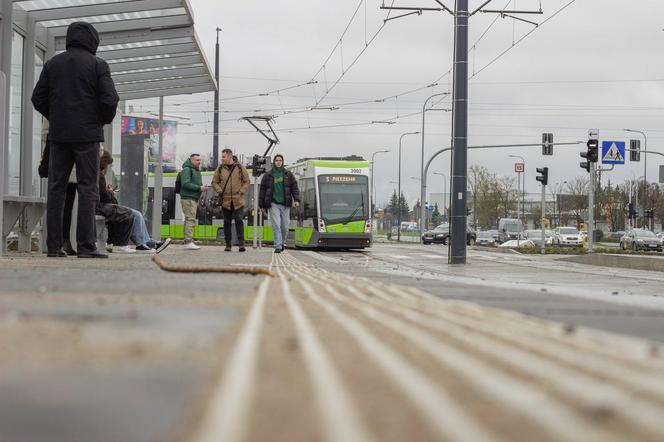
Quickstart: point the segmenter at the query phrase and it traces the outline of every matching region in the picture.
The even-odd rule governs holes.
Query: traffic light
[[[599,144],[597,139],[590,139],[587,143],[587,152],[581,152],[580,156],[588,161],[580,162],[580,167],[585,169],[588,172],[590,172],[591,164],[598,161],[598,146]]]
[[[536,168],[536,172],[541,175],[536,176],[536,180],[541,183],[545,187],[548,183],[548,167],[544,167],[542,168]]]
[[[553,134],[551,133],[543,133],[542,136],[542,155],[553,155]]]
[[[640,140],[630,140],[630,161],[635,162],[639,162],[640,160]]]
[[[262,156],[255,154],[252,159],[252,175],[255,177],[261,176],[263,174],[267,171],[269,167],[270,157],[268,156]]]
[[[587,157],[588,161],[594,163],[598,162],[598,149],[599,143],[597,139],[590,139],[587,143],[587,153],[588,153]]]

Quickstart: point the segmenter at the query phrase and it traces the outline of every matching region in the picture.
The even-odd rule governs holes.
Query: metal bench
[[[7,238],[18,222],[18,250],[22,252],[31,252],[31,240],[32,234],[35,228],[44,215],[46,208],[46,198],[21,196],[12,196],[4,195],[2,199],[4,210],[4,216],[2,228],[2,253],[6,253],[7,243]]]

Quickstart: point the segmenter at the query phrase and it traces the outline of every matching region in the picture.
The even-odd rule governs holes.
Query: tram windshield
[[[345,223],[368,219],[369,215],[368,186],[368,177],[360,175],[321,175],[319,178],[320,204],[321,215],[326,224]]]

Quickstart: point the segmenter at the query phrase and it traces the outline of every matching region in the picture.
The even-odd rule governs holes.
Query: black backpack
[[[180,194],[181,192],[181,175],[182,171],[181,171],[177,174],[175,182],[174,189],[175,194]]]

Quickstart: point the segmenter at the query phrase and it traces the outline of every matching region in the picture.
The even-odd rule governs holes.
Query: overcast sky
[[[379,202],[385,200],[397,181],[397,153],[400,133],[420,130],[422,102],[431,94],[451,91],[450,71],[453,47],[453,17],[446,13],[432,12],[391,20],[380,30],[388,11],[380,10],[382,0],[279,0],[192,0],[197,30],[210,62],[214,64],[215,27],[221,27],[221,144],[246,155],[263,152],[266,141],[238,118],[249,115],[276,115],[275,126],[282,143],[276,148],[290,162],[305,156],[370,155],[376,150],[391,149],[390,153],[377,156],[375,173]],[[588,129],[599,129],[601,140],[630,140],[623,128],[641,129],[648,134],[648,149],[664,152],[662,118],[664,111],[664,64],[660,55],[664,37],[664,2],[660,0],[623,1],[613,0],[494,0],[489,7],[496,9],[543,10],[543,15],[520,16],[539,23],[549,20],[539,27],[490,14],[476,14],[470,21],[470,45],[480,40],[470,54],[470,86],[469,145],[539,143],[543,132],[553,132],[555,142],[587,140]],[[480,164],[501,175],[513,174],[515,160],[507,155],[522,155],[526,163],[526,190],[537,193],[535,167],[549,166],[551,185],[587,173],[578,167],[580,147],[555,147],[554,157],[542,157],[540,147],[469,151],[469,164]],[[191,117],[192,126],[181,126],[178,141],[179,153],[212,150],[212,93],[190,96],[166,98],[166,112]],[[403,138],[402,189],[410,200],[418,198],[420,167],[421,137],[417,135]],[[451,113],[443,111],[428,111],[425,130],[426,158],[440,148],[449,146]],[[605,175],[615,182],[643,175],[644,163],[628,163]],[[445,153],[434,162],[431,170],[449,175],[450,155]],[[437,6],[434,0],[395,0],[394,6]],[[661,157],[649,155],[648,178],[655,182]],[[431,175],[429,191],[440,192],[443,177]],[[436,108],[450,108],[450,98],[445,98]],[[340,45],[336,45],[348,23],[352,22]],[[348,103],[381,99],[385,101],[352,105]],[[266,95],[238,98],[298,86]],[[324,109],[301,112],[317,104]],[[513,47],[484,69],[482,69],[509,47]],[[470,0],[472,9],[484,1]],[[438,86],[425,88],[440,77]],[[453,9],[453,0],[443,0]],[[396,124],[372,123],[390,120]],[[302,85],[314,79],[316,85]]]

